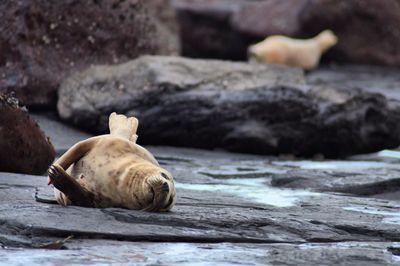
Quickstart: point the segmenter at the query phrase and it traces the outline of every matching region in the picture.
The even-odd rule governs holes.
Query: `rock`
[[[147,0],[143,2],[147,7],[148,11],[154,19],[159,37],[162,41],[159,52],[158,54],[167,55],[178,55],[180,51],[178,27],[175,11],[172,5],[172,0]]]
[[[40,129],[36,122],[31,118],[26,110],[18,106],[18,102],[15,98],[0,94],[0,171],[24,173],[29,174],[40,174],[44,173],[55,158],[55,152],[53,147],[48,139]]]
[[[39,123],[41,129],[45,132],[54,146],[57,156],[61,156],[65,152],[71,147],[78,142],[92,137],[93,136],[89,134],[76,129],[70,126],[62,124],[57,121],[57,114],[52,112],[40,113],[35,113],[30,115]]]
[[[123,62],[143,54],[151,54],[158,51],[158,41],[154,26],[143,9],[142,0],[117,1],[89,0],[77,1],[73,0],[59,1],[53,3],[45,0],[26,1],[20,0],[15,1],[7,0],[0,2],[0,14],[4,22],[0,27],[0,90],[4,92],[14,91],[21,102],[31,108],[45,108],[54,107],[56,103],[56,91],[62,79],[72,72],[79,71],[93,64],[107,64]]]
[[[109,113],[115,111],[138,117],[140,121],[139,132],[139,141],[145,143],[204,148],[223,148],[233,151],[261,154],[293,154],[301,156],[312,156],[322,154],[328,157],[337,157],[360,153],[365,153],[398,146],[400,142],[399,122],[400,106],[398,102],[389,101],[380,94],[366,93],[356,89],[347,91],[329,87],[310,86],[304,83],[304,78],[299,70],[278,66],[203,60],[186,59],[177,57],[157,57],[146,56],[119,66],[97,66],[72,76],[64,81],[60,87],[58,109],[61,118],[83,128],[97,133],[106,132]]]
[[[236,59],[245,59],[247,46],[261,40],[270,35],[279,34],[289,35],[290,37],[307,38],[311,37],[326,29],[331,29],[339,38],[339,43],[323,57],[327,60],[332,60],[340,62],[400,66],[400,35],[398,30],[400,23],[400,6],[398,0],[376,1],[367,4],[362,0],[349,0],[339,4],[334,0],[303,0],[281,1],[277,0],[261,1],[244,1],[236,0],[231,7],[231,1],[220,0],[206,1],[198,1],[178,0],[176,4],[181,31],[181,38],[183,45],[183,54],[188,56],[197,57]]]
[[[305,188],[311,179],[317,179],[323,184],[341,183],[349,187],[365,180],[399,179],[398,174],[400,168],[399,159],[383,162],[381,157],[371,156],[368,161],[284,161],[279,158],[166,147],[150,147],[162,165],[171,171],[176,178],[178,195],[177,207],[168,213],[147,213],[117,208],[99,209],[75,207],[64,207],[50,203],[54,201],[52,189],[46,185],[46,177],[0,173],[0,239],[1,243],[0,258],[10,265],[17,264],[22,260],[28,263],[64,263],[87,264],[91,263],[144,264],[188,264],[192,263],[254,265],[276,264],[285,265],[312,265],[322,263],[326,265],[368,265],[397,265],[400,234],[399,225],[399,201],[376,197],[371,194],[358,197],[359,191],[353,194],[333,194],[317,189],[320,193],[286,189],[284,184],[271,187],[269,182],[271,178],[283,177],[289,173],[294,176],[297,172],[300,177],[295,181]],[[64,244],[67,249],[59,250],[31,249],[41,244],[63,239],[71,235],[75,236]],[[47,127],[47,134],[52,135],[53,127]],[[393,192],[400,192],[400,187],[392,187]],[[71,141],[67,133],[65,142]],[[23,212],[14,211],[23,208]],[[303,176],[310,177],[306,181]]]
[[[360,89],[367,92],[379,93],[390,99],[397,101],[400,101],[400,79],[398,74],[399,72],[398,68],[366,65],[342,65],[338,66],[332,65],[326,65],[312,71],[307,74],[306,77],[308,83],[320,86],[324,86],[346,88],[347,90]]]
[[[176,10],[180,31],[181,55],[196,58],[216,58],[221,59],[246,60],[246,53],[248,45],[257,41],[257,39],[251,38],[247,40],[235,29],[231,25],[231,18],[233,13],[241,8],[241,6],[248,3],[248,0],[178,0],[173,2]]]

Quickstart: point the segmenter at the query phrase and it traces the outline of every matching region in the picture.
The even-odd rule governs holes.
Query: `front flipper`
[[[61,191],[72,203],[74,205],[85,207],[95,207],[95,195],[83,187],[60,166],[54,163],[48,170],[49,182],[54,185],[54,187]]]

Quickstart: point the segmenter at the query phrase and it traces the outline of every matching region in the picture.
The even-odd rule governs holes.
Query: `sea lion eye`
[[[161,172],[161,176],[168,180],[170,180],[170,179],[165,173]]]

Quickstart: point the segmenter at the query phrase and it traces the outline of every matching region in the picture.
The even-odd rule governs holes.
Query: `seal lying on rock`
[[[279,35],[271,36],[256,44],[249,46],[248,50],[249,60],[254,59],[258,61],[275,64],[283,64],[291,66],[298,67],[308,70],[315,68],[318,64],[323,53],[336,44],[338,40],[334,33],[329,30],[325,30],[315,37],[310,39],[303,40],[291,38]]]
[[[110,134],[93,137],[75,144],[52,165],[49,170],[49,184],[54,184],[57,203],[65,206],[72,205],[103,208],[108,207],[121,207],[131,209],[154,211],[168,211],[175,205],[176,195],[173,177],[169,172],[161,168],[152,154],[142,147],[136,144],[138,121],[135,117],[128,118],[125,116],[112,113],[109,118]]]

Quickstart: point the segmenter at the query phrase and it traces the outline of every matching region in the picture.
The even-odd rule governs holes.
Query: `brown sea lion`
[[[93,137],[75,144],[52,165],[49,170],[49,182],[55,186],[55,194],[57,202],[63,206],[72,205],[103,208],[110,207],[119,207],[138,210],[157,211],[168,211],[174,206],[176,199],[176,194],[173,177],[170,173],[161,167],[151,153],[136,143],[137,135],[138,120],[133,117],[129,118],[125,116],[112,113],[109,118],[110,134]]]
[[[283,64],[291,66],[298,67],[308,70],[315,68],[319,63],[321,55],[326,51],[337,43],[338,39],[333,32],[329,30],[325,30],[315,37],[310,39],[300,40],[302,39],[294,39],[280,35],[273,35],[256,44],[249,46],[248,51],[249,59],[274,64]]]

